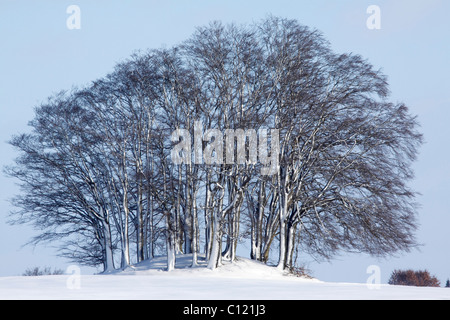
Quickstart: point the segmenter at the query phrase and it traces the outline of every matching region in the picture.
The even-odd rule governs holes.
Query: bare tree
[[[73,98],[61,93],[36,109],[36,117],[30,124],[33,129],[32,133],[16,136],[9,142],[21,151],[21,155],[16,161],[17,166],[6,169],[8,174],[19,179],[24,193],[12,201],[22,210],[14,214],[15,223],[31,223],[44,232],[31,240],[35,243],[69,237],[71,246],[66,247],[62,253],[69,257],[71,248],[75,253],[72,257],[77,258],[79,250],[90,250],[89,258],[83,260],[86,264],[95,265],[101,261],[106,272],[114,269],[113,251],[114,247],[111,232],[111,212],[106,202],[105,183],[103,177],[104,161],[98,161],[99,155],[94,151],[99,140],[92,120],[92,114],[75,103]],[[78,236],[88,236],[96,244],[90,248],[76,245]]]

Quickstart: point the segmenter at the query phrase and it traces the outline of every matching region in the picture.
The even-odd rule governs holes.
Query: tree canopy
[[[293,20],[270,17],[253,25],[224,25],[218,21],[199,29],[186,41],[171,48],[138,52],[116,66],[112,72],[84,87],[58,93],[36,107],[30,133],[14,136],[9,142],[20,151],[14,165],[6,168],[7,173],[20,181],[21,193],[11,202],[19,209],[10,214],[14,223],[32,223],[41,233],[31,242],[60,241],[61,255],[77,262],[93,266],[102,265],[106,272],[164,253],[168,255],[168,270],[174,268],[175,253],[192,253],[194,267],[200,253],[205,254],[209,268],[217,268],[222,258],[235,259],[237,248],[244,241],[249,241],[251,258],[266,262],[276,254],[278,268],[293,269],[297,250],[328,259],[341,250],[363,252],[381,256],[408,249],[416,245],[414,232],[417,227],[416,193],[407,186],[413,177],[412,166],[422,141],[417,120],[404,104],[390,102],[387,77],[359,55],[334,53],[322,34]]]

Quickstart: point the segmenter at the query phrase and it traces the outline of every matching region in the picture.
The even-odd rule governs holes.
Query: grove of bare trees
[[[167,253],[169,270],[174,268],[177,254],[192,254],[193,267],[204,257],[209,268],[217,268],[223,259],[235,260],[239,247],[245,242],[250,258],[265,262],[275,262],[280,269],[293,269],[297,251],[328,259],[341,250],[362,252],[382,256],[409,249],[417,244],[413,233],[417,227],[415,193],[407,185],[413,177],[412,166],[422,140],[416,119],[404,104],[390,102],[387,77],[359,55],[334,53],[321,33],[292,20],[271,17],[252,25],[224,25],[218,21],[199,29],[186,41],[171,48],[139,52],[117,65],[111,73],[85,87],[59,93],[36,107],[30,133],[14,136],[9,143],[18,150],[18,158],[5,171],[20,182],[21,192],[12,202],[17,210],[11,213],[12,223],[31,223],[40,233],[31,242],[58,242],[61,256],[82,264],[101,267],[106,272]]]

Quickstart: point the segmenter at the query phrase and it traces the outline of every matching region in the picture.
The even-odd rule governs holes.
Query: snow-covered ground
[[[234,263],[225,262],[219,269],[213,271],[205,268],[203,264],[195,268],[189,268],[190,256],[184,256],[177,259],[177,268],[171,272],[165,272],[165,258],[158,258],[138,264],[123,271],[105,275],[79,275],[75,273],[68,275],[29,277],[0,277],[0,299],[135,299],[188,300],[264,300],[331,299],[450,299],[450,288],[426,288],[386,285],[382,284],[376,287],[365,284],[323,282],[316,279],[306,279],[280,273],[277,269],[248,259],[240,258]]]

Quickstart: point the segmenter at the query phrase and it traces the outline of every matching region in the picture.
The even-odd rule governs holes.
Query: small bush
[[[289,270],[291,274],[297,277],[300,277],[310,279],[314,279],[311,275],[311,270],[310,270],[305,267],[302,266],[298,267],[291,267]]]
[[[435,276],[431,276],[427,270],[420,271],[406,270],[394,270],[392,273],[388,283],[392,285],[420,286],[421,287],[440,287],[440,282]]]
[[[56,269],[53,271],[48,267],[43,268],[45,269],[41,269],[38,267],[33,267],[35,268],[30,268],[25,271],[22,275],[25,276],[34,276],[53,275],[60,275],[64,274],[64,271],[60,269]]]

